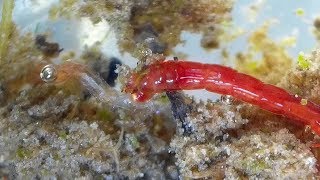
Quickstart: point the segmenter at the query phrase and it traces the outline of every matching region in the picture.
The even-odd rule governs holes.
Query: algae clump
[[[7,50],[9,45],[10,37],[12,30],[13,26],[12,19],[12,14],[14,6],[14,0],[4,0],[3,2],[2,17],[0,27],[0,34],[1,38],[0,45],[0,64],[2,64],[6,62],[4,60],[6,56],[6,51]]]
[[[310,68],[310,63],[305,57],[304,53],[299,53],[298,58],[298,62],[297,60],[298,66],[298,67],[304,70],[306,70]]]

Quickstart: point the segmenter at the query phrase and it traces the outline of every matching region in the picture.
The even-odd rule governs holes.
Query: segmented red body
[[[157,62],[146,67],[143,71],[132,74],[125,88],[126,92],[132,93],[134,98],[138,101],[142,102],[148,100],[156,93],[174,90],[183,90],[204,89],[208,91],[226,95],[230,95],[239,100],[258,106],[263,109],[267,110],[276,114],[283,115],[289,118],[303,123],[310,126],[320,136],[320,106],[310,101],[308,101],[306,105],[301,105],[301,98],[290,94],[283,89],[270,84],[266,84],[259,80],[251,76],[238,72],[231,68],[215,64],[204,64],[195,62],[183,61],[166,61],[164,62]]]

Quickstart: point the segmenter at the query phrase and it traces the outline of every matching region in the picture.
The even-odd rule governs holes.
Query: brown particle
[[[317,17],[314,21],[314,26],[319,32],[320,28],[320,17]]]

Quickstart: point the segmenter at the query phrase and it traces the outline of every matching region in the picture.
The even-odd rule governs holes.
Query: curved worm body
[[[289,118],[307,125],[310,125],[314,132],[320,135],[320,106],[319,106],[309,100],[306,105],[302,105],[300,98],[290,94],[283,89],[270,84],[266,84],[255,78],[245,74],[240,73],[233,69],[219,65],[213,64],[206,64],[184,61],[166,61],[164,62],[158,62],[150,65],[144,70],[140,72],[132,74],[124,90],[127,92],[132,94],[135,100],[142,102],[148,100],[156,93],[174,90],[185,90],[204,89],[208,91],[226,95],[230,95],[237,99],[260,107],[261,108],[276,114],[283,115]]]

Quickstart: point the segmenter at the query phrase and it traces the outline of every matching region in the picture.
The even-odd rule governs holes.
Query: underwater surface
[[[320,40],[320,1],[264,0],[189,0],[94,0],[0,0],[1,8],[0,39],[0,179],[227,179],[318,179],[319,175],[320,95],[320,52],[318,48]]]

